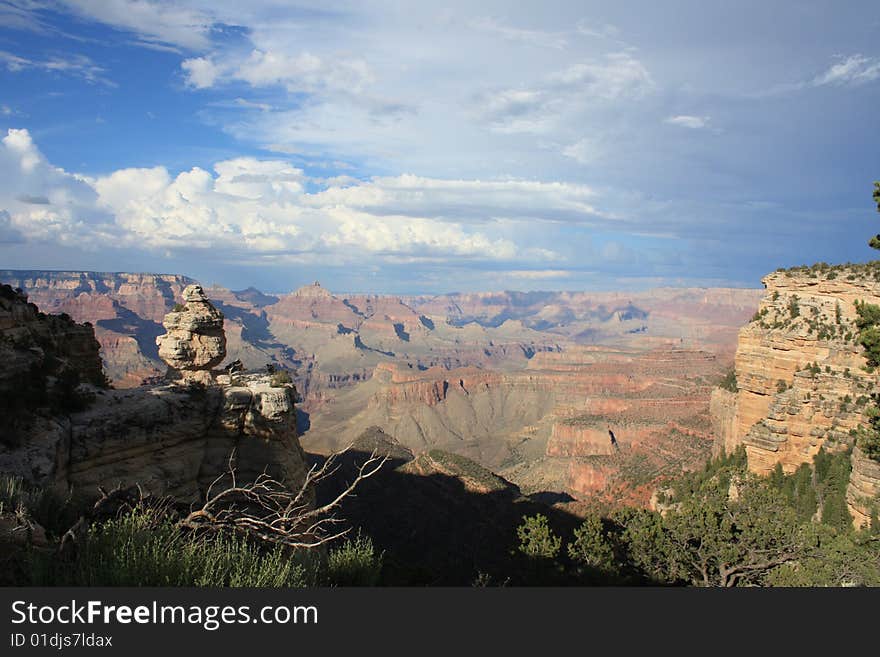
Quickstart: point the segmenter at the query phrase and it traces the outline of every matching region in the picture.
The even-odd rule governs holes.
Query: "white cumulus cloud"
[[[555,259],[556,253],[519,240],[514,227],[542,221],[565,222],[597,220],[600,213],[590,204],[596,194],[584,185],[513,180],[492,181],[439,179],[405,175],[358,180],[324,180],[324,189],[308,192],[307,182],[317,183],[287,161],[241,157],[217,162],[211,171],[198,167],[174,175],[164,167],[125,168],[92,178],[53,167],[37,148],[27,130],[10,130],[0,143],[0,201],[3,227],[17,238],[95,249],[104,244],[144,251],[171,253],[210,248],[228,259],[245,261],[259,256],[324,255],[325,263],[359,262],[365,258],[443,261],[453,259],[535,262]]]

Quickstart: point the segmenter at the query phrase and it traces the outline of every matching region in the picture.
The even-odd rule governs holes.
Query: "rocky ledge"
[[[851,456],[852,469],[846,495],[849,510],[857,527],[871,526],[872,516],[877,517],[880,513],[880,462],[867,457],[857,446]]]
[[[86,383],[101,374],[98,346],[91,326],[76,324],[66,318],[43,315],[21,294],[4,285],[0,301],[0,348],[14,368],[4,368],[0,384],[14,385],[14,375],[39,367],[43,381],[56,371],[43,372],[46,366],[63,367],[78,374],[69,391],[89,400],[80,407],[60,410],[37,398],[14,431],[5,431],[0,440],[0,472],[18,475],[30,482],[93,495],[98,486],[139,485],[147,492],[189,501],[198,499],[212,483],[233,467],[239,481],[252,480],[264,471],[294,488],[302,484],[307,467],[297,433],[293,386],[267,374],[226,374],[215,378],[210,368],[222,361],[225,344],[222,317],[197,285],[184,291],[184,309],[165,316],[169,334],[159,339],[171,367],[182,376],[164,384],[125,390],[106,389]]]
[[[856,323],[856,303],[880,304],[880,274],[872,265],[821,266],[776,271],[762,279],[767,290],[752,321],[740,330],[735,360],[736,393],[717,388],[713,393],[711,407],[717,452],[732,450],[741,444],[745,445],[750,470],[765,475],[780,464],[785,472],[792,472],[804,463],[811,463],[819,449],[834,451],[853,448],[854,437],[866,422],[865,411],[877,389],[877,373],[868,370]],[[867,458],[858,448],[852,449],[852,473],[846,500],[857,525],[866,524],[880,492],[880,463]]]

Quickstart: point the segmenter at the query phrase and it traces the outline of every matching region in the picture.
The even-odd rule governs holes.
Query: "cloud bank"
[[[306,191],[317,182],[287,161],[242,157],[215,162],[212,172],[198,167],[172,175],[165,167],[123,168],[95,178],[73,173],[50,164],[25,129],[10,129],[0,143],[0,202],[4,228],[30,241],[94,249],[103,244],[160,252],[215,250],[232,259],[318,257],[337,264],[367,259],[398,261],[471,259],[481,261],[542,262],[555,257],[553,250],[532,246],[517,229],[543,223],[589,224],[607,219],[592,204],[596,192],[583,185],[515,180],[488,181],[435,179],[410,175],[324,181],[317,189]]]

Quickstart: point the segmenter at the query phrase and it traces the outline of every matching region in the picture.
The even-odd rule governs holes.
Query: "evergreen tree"
[[[802,522],[807,522],[811,521],[816,512],[818,503],[816,492],[812,480],[813,476],[812,469],[809,464],[802,464],[794,474],[790,477],[792,494],[791,499],[795,509],[798,519]]]
[[[877,206],[878,213],[880,211],[880,182],[874,182],[873,198]],[[869,246],[876,249],[880,249],[880,233],[871,238],[869,242]]]
[[[777,462],[769,477],[769,484],[782,493],[785,486],[785,477],[781,462]]]
[[[699,493],[683,501],[677,509],[669,512],[663,523],[671,551],[672,572],[676,579],[683,579],[697,586],[731,586],[761,584],[772,571],[804,554],[808,544],[808,537],[792,508],[781,494],[765,481],[752,477],[743,477],[737,483],[737,497],[733,500],[727,490],[710,481]]]
[[[559,554],[561,547],[561,538],[554,534],[548,523],[547,518],[541,514],[530,517],[524,517],[523,522],[517,529],[517,534],[520,540],[519,551],[527,557],[541,559],[555,559]]]
[[[608,532],[605,528],[602,518],[595,514],[590,514],[585,518],[583,523],[574,532],[574,540],[568,544],[567,551],[572,560],[588,571],[588,575],[600,576],[604,574],[609,574],[616,570],[615,557],[612,542]]]
[[[547,517],[541,514],[523,517],[523,521],[517,529],[517,535],[520,541],[517,550],[522,560],[518,566],[517,579],[522,583],[530,585],[552,585],[559,582],[564,570],[557,560],[561,549],[562,539],[553,532],[548,523]]]

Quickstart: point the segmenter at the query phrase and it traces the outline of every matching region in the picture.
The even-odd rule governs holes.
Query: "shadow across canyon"
[[[166,331],[162,325],[149,319],[144,319],[118,302],[114,300],[113,304],[117,317],[113,319],[101,319],[96,322],[99,327],[124,335],[131,336],[136,342],[141,353],[148,358],[155,361],[160,361],[156,339],[159,335],[163,335]]]
[[[373,450],[389,455],[389,460],[376,475],[359,483],[353,495],[346,497],[338,514],[352,530],[352,536],[362,533],[372,539],[376,552],[383,555],[382,585],[400,586],[543,585],[594,585],[653,584],[646,578],[623,578],[616,574],[570,564],[565,547],[583,520],[561,508],[544,503],[570,500],[567,495],[547,493],[526,496],[514,485],[491,473],[472,461],[452,454],[442,470],[431,466],[438,463],[425,455],[414,458],[407,449],[397,444],[359,444],[356,440],[355,446],[337,458],[338,468],[333,476],[320,483],[317,492],[318,504],[328,502],[356,477],[358,466],[369,458]],[[517,529],[524,516],[545,515],[553,531],[563,538],[563,548],[556,560],[528,559],[518,551]],[[307,453],[309,462],[320,465],[326,457]],[[450,463],[457,464],[461,472],[445,467]]]

